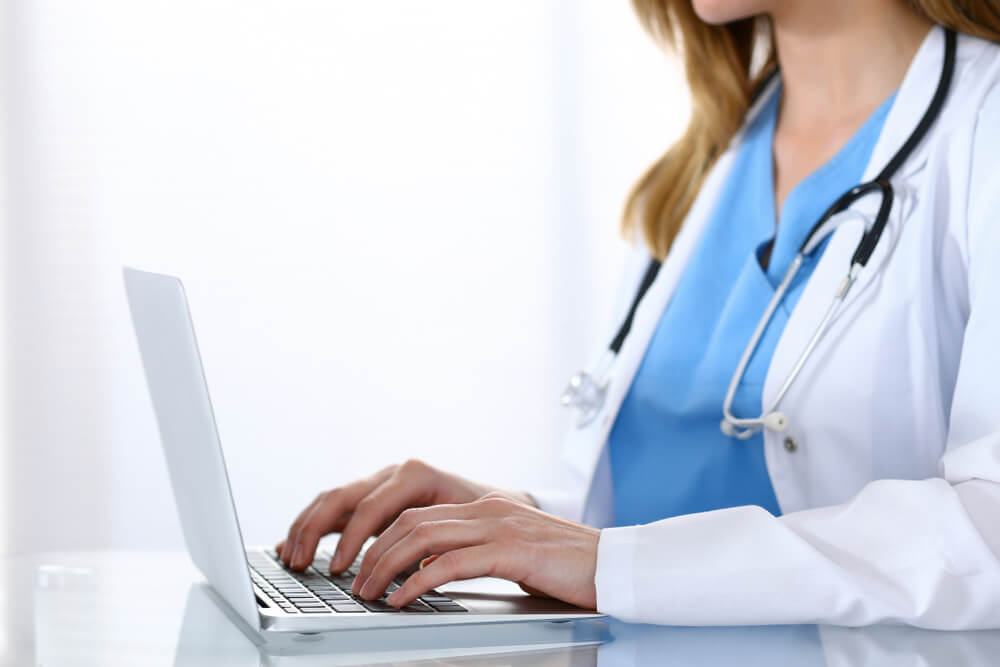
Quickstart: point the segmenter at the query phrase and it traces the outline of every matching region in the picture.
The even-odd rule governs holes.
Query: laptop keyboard
[[[430,591],[403,608],[392,607],[384,598],[399,587],[399,581],[391,582],[384,596],[376,600],[365,600],[351,593],[351,587],[360,565],[361,556],[344,573],[337,575],[329,574],[330,553],[319,552],[312,565],[301,572],[295,572],[285,567],[274,551],[248,551],[247,556],[251,577],[255,586],[275,604],[288,614],[328,614],[332,612],[347,614],[371,612],[384,613],[421,613],[468,612],[465,607],[437,591]]]

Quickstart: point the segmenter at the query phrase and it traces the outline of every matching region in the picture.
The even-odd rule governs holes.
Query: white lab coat
[[[904,623],[939,629],[1000,628],[1000,131],[1000,46],[959,34],[955,77],[942,113],[923,142],[893,178],[896,199],[885,234],[843,307],[782,404],[790,422],[784,434],[764,432],[766,463],[783,515],[777,519],[760,507],[741,507],[678,517],[640,526],[607,528],[614,516],[606,438],[657,324],[713,208],[743,137],[738,135],[708,177],[665,262],[637,312],[631,332],[618,356],[602,414],[584,429],[571,429],[563,449],[564,479],[556,490],[533,493],[544,510],[603,528],[599,544],[596,581],[598,610],[626,620],[661,624]],[[763,404],[769,405],[843,279],[864,224],[873,220],[878,198],[869,196],[844,214],[783,332],[764,383]],[[906,139],[926,109],[940,75],[945,31],[932,29],[907,72],[864,177],[873,178]],[[624,303],[629,302],[649,257],[638,248],[628,265]],[[607,338],[621,321],[624,305],[617,312]]]

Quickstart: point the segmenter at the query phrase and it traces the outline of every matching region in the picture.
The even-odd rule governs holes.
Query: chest
[[[852,293],[802,366],[781,406],[790,421],[786,433],[765,433],[767,461],[773,477],[786,481],[777,484],[783,512],[843,502],[875,478],[916,479],[934,476],[947,439],[950,409],[968,312],[963,306],[966,270],[960,261],[944,262],[947,247],[960,244],[945,222],[956,215],[945,205],[932,167],[898,184],[898,194],[890,224]],[[763,393],[767,401],[790,375],[844,277],[870,211],[861,210],[858,220],[846,222],[832,239],[822,261],[809,282],[775,352]],[[796,444],[793,452],[783,446],[788,439]]]

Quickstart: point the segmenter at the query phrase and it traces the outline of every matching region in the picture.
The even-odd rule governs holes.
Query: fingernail
[[[339,550],[336,550],[331,560],[330,568],[332,572],[339,572],[343,569],[340,562],[341,560],[341,555]]]
[[[397,601],[400,599],[399,590],[399,589],[390,594],[386,599],[387,602],[395,606]]]
[[[289,565],[292,567],[296,567],[299,559],[299,553],[300,549],[298,545],[296,545],[291,554],[289,561]]]
[[[362,588],[359,584],[360,578],[356,577],[352,583],[351,590],[355,595],[359,595]]]

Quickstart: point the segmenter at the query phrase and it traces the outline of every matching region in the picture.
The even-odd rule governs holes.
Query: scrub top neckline
[[[761,240],[761,244],[771,243],[771,251],[766,273],[771,281],[778,282],[799,249],[791,234],[782,233],[788,229],[787,221],[795,216],[796,211],[807,205],[806,200],[822,180],[852,168],[854,160],[859,152],[870,151],[869,133],[880,131],[898,93],[894,91],[866,120],[837,151],[833,156],[799,181],[789,192],[782,204],[779,217],[775,195],[775,165],[773,148],[779,107],[783,89],[779,82],[777,89],[767,103],[762,115],[765,125],[760,138],[767,143],[767,169],[762,169],[768,193],[764,196],[765,216],[774,223],[771,235]]]

